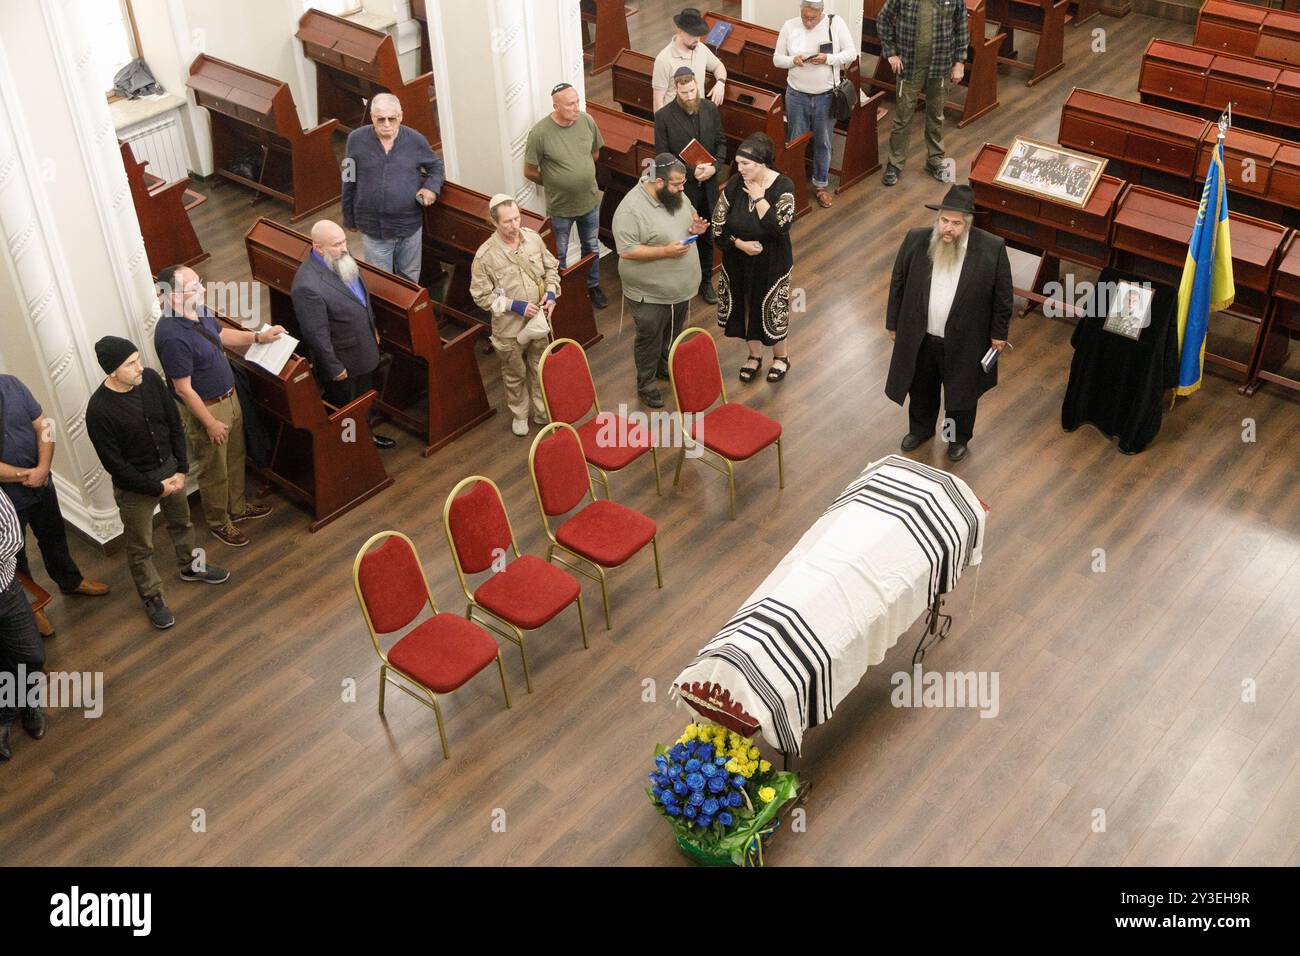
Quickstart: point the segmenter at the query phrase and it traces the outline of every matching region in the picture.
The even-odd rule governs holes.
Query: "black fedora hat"
[[[674,24],[680,29],[692,36],[701,37],[708,34],[709,28],[697,8],[684,8],[681,12],[673,17]]]
[[[942,202],[938,203],[926,203],[925,207],[932,210],[941,211],[954,211],[974,215],[975,211],[973,190],[969,185],[957,184],[949,189]]]

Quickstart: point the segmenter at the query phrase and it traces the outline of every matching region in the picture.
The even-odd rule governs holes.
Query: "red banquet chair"
[[[391,684],[434,710],[445,759],[450,755],[437,695],[457,689],[492,663],[497,663],[507,710],[511,706],[499,649],[490,635],[479,625],[456,614],[438,611],[411,539],[400,532],[386,531],[374,535],[358,550],[353,567],[354,586],[376,652],[381,661],[378,713],[383,714],[386,684]],[[426,604],[434,614],[399,639],[385,654],[378,637],[407,627],[419,616]],[[390,678],[390,670],[419,691]]]
[[[558,558],[565,566],[600,583],[607,629],[611,627],[610,611],[605,569],[621,566],[648,543],[652,546],[658,587],[663,588],[655,521],[610,499],[596,499],[576,429],[567,423],[554,422],[540,430],[529,452],[529,468],[544,528],[551,542],[546,556],[550,562],[558,550],[579,563]],[[579,506],[589,495],[591,500],[552,531],[548,519],[566,514]]]
[[[518,645],[521,652],[527,691],[533,692],[523,632],[540,628],[576,602],[584,648],[589,648],[580,584],[571,574],[532,555],[521,555],[497,484],[483,476],[469,476],[457,484],[448,495],[443,512],[444,527],[460,581],[468,602],[465,616]],[[494,572],[471,593],[466,576],[490,570]],[[499,570],[495,563],[505,556],[507,548],[513,550],[515,558]],[[475,610],[483,617],[475,618]]]
[[[778,462],[779,488],[785,488],[780,423],[740,403],[728,401],[720,369],[716,345],[711,336],[702,328],[688,328],[679,335],[671,347],[669,358],[669,374],[678,413],[683,415],[682,431],[722,463],[702,457],[704,463],[727,476],[731,519],[735,518],[735,484],[733,463],[746,460],[775,442]],[[679,483],[686,450],[685,441],[676,466],[674,486]],[[684,417],[687,413],[691,415],[689,429]],[[711,408],[720,397],[721,405]]]
[[[598,474],[607,498],[611,498],[608,471],[619,471],[648,451],[652,455],[657,494],[662,494],[657,453],[649,428],[629,424],[624,416],[601,410],[585,351],[574,339],[562,338],[550,344],[540,358],[540,382],[549,420],[575,425],[586,461]],[[611,431],[619,439],[614,443],[599,440]],[[594,408],[595,414],[581,424],[576,424]]]

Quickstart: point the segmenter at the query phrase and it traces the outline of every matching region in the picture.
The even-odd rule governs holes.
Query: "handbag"
[[[831,91],[831,112],[836,121],[848,121],[859,104],[859,90],[849,77],[839,72],[840,78]],[[833,26],[834,14],[829,14],[828,29],[830,33],[833,53],[835,40]]]

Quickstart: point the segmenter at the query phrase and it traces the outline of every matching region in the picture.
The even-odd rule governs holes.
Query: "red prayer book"
[[[691,170],[700,165],[714,165],[716,161],[712,155],[698,140],[693,138],[681,152],[680,157]]]

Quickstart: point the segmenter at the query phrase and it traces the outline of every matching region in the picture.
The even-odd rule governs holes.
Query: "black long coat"
[[[1007,340],[1013,301],[1012,277],[1004,240],[978,228],[971,228],[958,285],[945,329],[943,381],[945,408],[960,411],[974,409],[981,394],[997,384],[997,366],[985,373],[980,364],[993,339]],[[928,248],[932,227],[921,227],[908,231],[893,267],[885,328],[897,332],[886,385],[886,395],[901,406],[913,381],[918,352],[927,330],[931,269]]]
[[[718,199],[721,167],[726,160],[727,143],[717,106],[706,98],[701,98],[699,116],[699,143],[714,156],[718,171],[701,185],[695,180],[693,168],[687,171],[686,193],[696,208],[713,209]],[[693,118],[682,109],[674,95],[654,116],[656,152],[679,154],[695,136]]]

